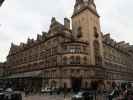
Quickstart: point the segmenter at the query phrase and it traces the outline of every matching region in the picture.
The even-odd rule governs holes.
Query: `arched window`
[[[80,56],[77,56],[76,59],[76,64],[80,64]]]
[[[88,82],[86,80],[85,85],[85,89],[89,88],[88,87]]]
[[[63,85],[64,89],[67,89],[68,88],[67,83],[64,83],[64,87]]]
[[[82,37],[82,27],[78,27],[77,31],[78,33],[77,32],[77,37],[80,38]]]
[[[86,63],[87,65],[87,59],[86,55],[83,59],[85,65]]]
[[[101,59],[100,50],[100,46],[98,41],[96,39],[94,42],[94,52],[96,65],[102,64],[101,63]]]
[[[71,56],[70,59],[70,64],[74,64],[75,63],[74,58],[74,56]]]
[[[64,57],[63,60],[63,64],[67,64],[68,61],[67,57]]]

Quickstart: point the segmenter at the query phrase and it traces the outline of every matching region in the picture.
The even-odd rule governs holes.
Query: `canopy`
[[[41,78],[42,70],[41,71],[37,71],[29,72],[24,73],[14,74],[8,77],[9,78],[36,78],[34,77],[38,78]]]

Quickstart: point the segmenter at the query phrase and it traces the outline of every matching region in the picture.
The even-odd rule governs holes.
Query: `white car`
[[[41,91],[43,93],[48,93],[52,92],[52,89],[48,87],[44,88],[42,88]]]
[[[8,88],[4,91],[7,92],[13,92],[13,89],[12,88]]]

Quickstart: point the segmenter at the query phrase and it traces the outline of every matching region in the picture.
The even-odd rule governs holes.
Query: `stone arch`
[[[84,55],[83,60],[84,64],[87,64],[87,57],[85,56]]]
[[[78,38],[82,37],[82,27],[80,27],[82,26],[78,27],[77,32],[78,32],[77,36]]]
[[[63,88],[66,89],[68,88],[68,86],[67,82],[64,82],[63,84]]]

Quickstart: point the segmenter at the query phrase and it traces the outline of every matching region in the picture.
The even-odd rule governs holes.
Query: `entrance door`
[[[82,78],[80,78],[72,77],[71,82],[72,82],[71,85],[72,83],[72,88],[74,92],[76,92],[80,91],[81,88]]]

